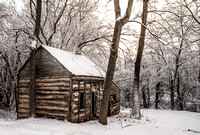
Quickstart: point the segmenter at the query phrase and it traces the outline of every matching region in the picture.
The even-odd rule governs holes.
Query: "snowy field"
[[[71,123],[67,121],[62,121],[50,119],[32,118],[18,120],[14,120],[15,116],[0,110],[0,135],[200,135],[200,113],[196,113],[183,111],[157,110],[149,109],[141,111],[143,116],[141,120],[138,120],[129,118],[129,110],[127,109],[125,110],[121,110],[121,114],[108,118],[108,125],[106,126],[99,124],[97,120],[77,124]]]

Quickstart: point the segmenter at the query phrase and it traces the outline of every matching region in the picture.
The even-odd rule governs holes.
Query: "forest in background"
[[[200,20],[200,1],[196,0],[163,0],[164,4],[160,7],[159,1],[154,0],[150,0],[148,4],[149,8],[146,30],[145,44],[140,73],[140,89],[141,107],[146,108],[186,110],[200,112]],[[110,10],[102,11],[98,8],[100,4],[98,0],[69,0],[64,2],[60,0],[47,0],[43,2],[40,34],[39,43],[65,50],[74,52],[79,51],[88,57],[98,65],[106,72],[107,67],[110,47],[112,38],[114,17],[109,19],[106,15],[100,17],[97,15],[108,12]],[[11,110],[15,110],[17,93],[17,74],[19,69],[30,55],[30,48],[31,44],[34,39],[34,25],[36,18],[35,1],[33,0],[31,5],[29,1],[24,1],[24,5],[20,11],[16,9],[14,1],[10,3],[0,3],[0,95],[0,108]],[[133,87],[135,59],[139,36],[138,25],[134,24],[141,24],[141,10],[136,14],[134,9],[129,21],[124,27],[121,34],[119,53],[115,70],[114,80],[121,89],[121,105],[124,107],[132,107],[132,91]],[[142,9],[141,1],[138,1],[133,4],[134,8]],[[135,7],[136,3],[138,7]]]

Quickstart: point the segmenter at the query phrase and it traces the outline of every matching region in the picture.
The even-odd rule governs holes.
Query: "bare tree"
[[[115,24],[113,36],[112,43],[110,51],[110,54],[109,61],[106,74],[106,78],[104,83],[104,87],[103,98],[101,101],[101,105],[99,121],[101,124],[106,125],[107,123],[108,106],[109,102],[111,87],[114,73],[116,62],[118,55],[118,49],[121,33],[123,25],[125,25],[128,21],[130,17],[132,7],[133,3],[133,0],[129,0],[128,3],[125,15],[122,18],[121,15],[121,11],[120,7],[119,0],[114,0],[115,16],[115,20],[116,18]]]
[[[143,11],[141,16],[142,18],[142,22],[140,34],[139,43],[137,53],[135,65],[134,77],[133,88],[133,98],[132,115],[133,115],[139,118],[140,118],[141,114],[140,113],[140,102],[139,85],[140,71],[140,67],[143,53],[145,37],[145,33],[146,29],[145,27],[147,22],[148,6],[148,1],[150,0],[143,0]]]

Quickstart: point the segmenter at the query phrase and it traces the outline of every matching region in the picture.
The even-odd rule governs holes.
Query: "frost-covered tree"
[[[198,31],[199,27],[198,21],[193,18],[194,16],[198,18],[199,10],[199,2],[190,1],[187,5],[190,10],[186,7],[185,1],[178,0],[174,2],[168,1],[167,0],[165,6],[161,9],[157,9],[149,11],[153,17],[151,18],[149,27],[152,33],[156,34],[152,41],[152,37],[147,41],[148,47],[148,56],[151,52],[152,57],[158,61],[153,64],[149,63],[148,65],[150,70],[154,69],[153,77],[156,81],[155,77],[159,79],[154,83],[155,95],[161,93],[160,96],[162,95],[168,103],[170,98],[170,107],[173,109],[186,109],[186,93],[192,89],[194,93],[198,94],[198,90],[199,86],[197,76],[195,73],[198,74],[198,62],[196,58],[198,57],[199,35]],[[189,77],[192,80],[185,80]],[[155,99],[157,103],[160,100]],[[186,76],[187,71],[189,73]]]

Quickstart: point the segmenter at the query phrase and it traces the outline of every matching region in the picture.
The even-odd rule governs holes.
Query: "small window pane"
[[[85,107],[86,102],[85,104],[86,101],[85,100],[85,93],[80,93],[80,109],[85,109],[86,105]]]

